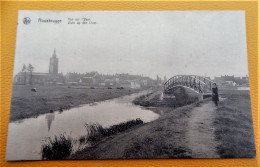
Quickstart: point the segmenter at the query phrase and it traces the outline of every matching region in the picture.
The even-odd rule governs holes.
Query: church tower
[[[58,74],[58,59],[56,55],[56,51],[54,48],[54,52],[51,58],[50,57],[49,71],[50,74]]]

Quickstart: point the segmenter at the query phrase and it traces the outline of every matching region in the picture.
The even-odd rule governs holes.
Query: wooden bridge
[[[178,75],[171,78],[167,81],[164,84],[164,93],[166,94],[170,94],[174,92],[177,88],[181,87],[185,87],[191,89],[197,93],[205,95],[211,95],[211,91],[212,85],[214,82],[211,80],[207,78],[199,76],[193,75]]]

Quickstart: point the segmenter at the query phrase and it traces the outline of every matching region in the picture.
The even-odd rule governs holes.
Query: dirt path
[[[198,107],[194,108],[191,112],[191,116],[189,122],[187,135],[188,141],[188,145],[190,148],[192,152],[192,157],[195,158],[220,158],[216,150],[216,147],[218,144],[215,139],[214,132],[214,128],[213,124],[215,111],[216,107],[212,101],[207,101],[204,103],[202,103],[200,107]]]

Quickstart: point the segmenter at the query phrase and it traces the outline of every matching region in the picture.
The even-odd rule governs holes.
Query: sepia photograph
[[[245,11],[30,11],[22,10],[18,12],[12,92],[5,161],[52,160],[137,159],[186,159],[255,158],[256,154],[250,95],[250,88],[248,68]]]

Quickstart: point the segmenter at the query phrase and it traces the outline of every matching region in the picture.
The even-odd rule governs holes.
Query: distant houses
[[[138,82],[134,81],[131,81],[131,88],[133,89],[137,89],[141,88],[141,86]]]
[[[75,85],[87,86],[102,87],[121,87],[137,89],[144,87],[150,87],[155,85],[156,81],[148,77],[145,77],[137,75],[123,74],[107,75],[103,75],[96,72],[90,72],[88,73],[83,74],[75,73],[69,73],[65,75],[66,80],[66,84]]]
[[[225,76],[215,77],[214,80],[218,85],[219,87],[226,88],[238,87],[239,86],[248,87],[249,85],[249,80],[248,76],[242,77],[236,77],[233,75],[231,76],[227,75],[223,75]]]
[[[76,86],[102,87],[112,87],[123,88],[121,87],[136,89],[162,85],[163,81],[158,75],[156,80],[151,79],[151,78],[139,75],[124,74],[104,75],[97,72],[90,72],[82,73],[70,72],[64,75],[61,73],[59,73],[59,60],[56,54],[55,48],[54,51],[49,61],[49,73],[34,72],[34,68],[30,63],[28,67],[24,65],[22,69],[19,73],[15,75],[13,83],[19,85],[56,85],[63,86],[61,85]],[[166,81],[166,76],[165,79]]]

